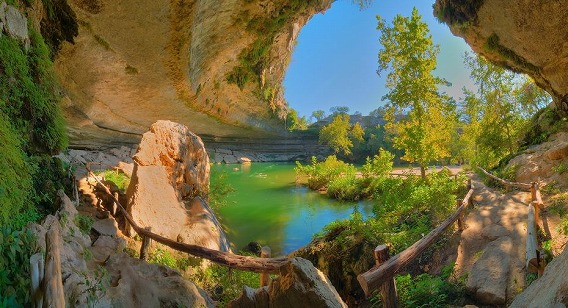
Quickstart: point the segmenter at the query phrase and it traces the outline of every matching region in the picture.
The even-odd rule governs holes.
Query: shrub
[[[429,274],[421,274],[413,277],[409,274],[396,276],[396,283],[398,291],[399,301],[401,307],[444,307],[459,304],[457,301],[463,296],[465,289],[465,279],[452,279],[455,281],[450,281],[450,276],[453,270],[453,265],[444,267],[440,276],[433,276]]]
[[[0,232],[0,307],[7,307],[29,306],[31,301],[29,291],[31,286],[30,273],[30,265],[29,258],[36,252],[33,235],[28,231],[15,231],[7,226],[2,226]]]
[[[300,163],[296,161],[296,173],[300,175],[306,175],[308,179],[307,183],[309,188],[316,190],[326,188],[331,181],[343,174],[348,174],[353,171],[353,166],[337,159],[336,155],[332,155],[327,157],[325,161],[319,163],[316,158],[312,157],[311,165],[304,166]]]
[[[106,170],[96,174],[100,176],[101,176],[106,180],[112,182],[123,192],[125,192],[130,182],[130,178],[125,174],[120,172],[118,172],[111,170]]]

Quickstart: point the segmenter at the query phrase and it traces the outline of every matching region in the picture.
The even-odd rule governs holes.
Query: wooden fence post
[[[151,243],[151,238],[147,236],[144,236],[142,239],[142,243],[140,251],[140,259],[146,261],[148,258],[148,249]],[[148,230],[146,231],[151,232],[151,227],[146,227],[145,230]]]
[[[383,303],[383,307],[388,308],[399,307],[398,299],[394,277],[390,277],[379,289]],[[374,255],[376,262],[377,266],[387,261],[390,257],[389,252],[389,247],[384,244],[376,247],[374,251]]]
[[[262,272],[260,275],[260,287],[268,286],[270,277],[269,278],[269,273],[268,271],[266,272]],[[270,258],[271,256],[271,251],[270,247],[266,246],[263,246],[260,253],[260,257],[263,258]]]
[[[536,182],[531,182],[531,189],[530,187],[532,201],[536,201]]]
[[[65,308],[65,298],[62,280],[61,261],[61,253],[63,242],[63,240],[61,236],[59,222],[55,221],[51,225],[46,235],[46,254],[44,280],[44,306],[48,307]]]
[[[31,290],[32,306],[37,308],[41,308],[43,305],[43,290],[41,289],[41,285],[44,278],[44,260],[43,253],[40,252],[35,254],[30,257],[31,283]]]
[[[456,221],[457,223],[458,229],[459,231],[463,231],[464,230],[463,215],[463,210],[462,213],[460,213]],[[456,209],[459,209],[463,202],[458,199],[456,203]]]

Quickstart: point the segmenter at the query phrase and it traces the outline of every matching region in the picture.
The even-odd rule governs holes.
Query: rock
[[[279,277],[272,280],[269,284],[269,286],[255,290],[249,288],[245,288],[241,297],[229,303],[228,307],[337,307],[347,307],[335,289],[327,278],[307,260],[300,258],[293,258],[290,262],[282,266],[279,270]]]
[[[137,152],[134,158],[135,162],[130,183],[126,193],[128,201],[127,210],[140,227],[151,227],[153,232],[173,240],[180,239],[186,243],[223,251],[229,251],[229,244],[220,224],[207,204],[200,196],[208,194],[209,168],[209,162],[207,154],[199,137],[189,131],[187,127],[179,124],[167,121],[157,121],[151,128],[149,132],[145,133]]]
[[[481,256],[474,264],[471,271],[468,276],[466,287],[469,293],[477,300],[481,303],[489,305],[502,305],[506,303],[507,297],[507,289],[510,267],[510,258],[508,253],[512,248],[512,241],[510,237],[506,236],[498,239],[488,244],[484,250]]]
[[[526,307],[568,307],[568,248],[565,248],[563,252],[552,260],[546,267],[542,276],[532,283],[520,294],[516,297],[510,306],[515,308]]]
[[[231,155],[224,155],[223,158],[223,162],[227,164],[235,164],[239,162],[235,156]]]
[[[127,177],[131,178],[132,176],[134,165],[133,163],[126,163],[121,161],[118,165],[119,170],[121,170]]]
[[[111,218],[108,218],[104,219],[98,220],[93,223],[92,228],[93,229],[101,235],[114,236],[117,234],[118,230],[118,225],[115,219]]]
[[[42,224],[33,224],[28,227],[36,236],[38,246],[44,251],[46,246],[46,232],[53,226],[63,226],[60,230],[62,241],[60,250],[61,270],[65,300],[65,306],[74,307],[83,307],[95,305],[97,307],[169,307],[214,307],[214,303],[207,294],[192,283],[184,278],[177,272],[161,265],[153,264],[129,257],[126,253],[121,252],[124,247],[124,240],[116,237],[100,235],[91,248],[89,237],[82,234],[74,223],[74,219],[69,219],[73,214],[72,205],[67,197],[61,191],[62,207],[56,216],[48,215]],[[110,284],[97,285],[105,281],[109,280]]]
[[[549,150],[544,154],[548,159],[553,160],[559,160],[567,157],[568,155],[568,142],[563,142],[556,144],[554,147]]]
[[[19,40],[24,43],[26,49],[28,49],[30,45],[30,41],[28,31],[28,21],[26,17],[20,13],[18,9],[11,5],[7,5],[5,1],[0,4],[0,23],[3,27],[0,30],[4,30],[8,36],[15,38]]]
[[[152,232],[162,235],[174,240],[186,224],[187,216],[184,204],[178,199],[174,187],[169,183],[170,178],[164,166],[139,166],[135,164],[133,174],[128,188],[126,193],[128,200],[127,210],[141,227],[152,227]]]
[[[249,164],[253,161],[250,158],[246,157],[239,157],[238,160],[239,162],[244,164],[249,163]]]
[[[482,229],[481,236],[492,241],[495,240],[500,237],[508,235],[509,233],[506,228],[500,225],[495,224],[491,224]]]
[[[167,172],[170,184],[175,188],[178,198],[182,199],[186,198],[190,199],[197,196],[204,196],[208,194],[209,188],[209,159],[203,143],[200,138],[189,130],[186,126],[169,121],[163,121],[159,120],[151,126],[149,131],[144,134],[141,141],[137,152],[134,156],[134,161],[141,166],[163,166]]]
[[[338,241],[337,238],[343,230],[342,228],[337,228],[327,233],[324,237],[316,238],[304,247],[299,249],[291,254],[291,256],[300,257],[311,261],[331,282],[343,300],[351,307],[356,307],[366,298],[357,279],[357,275],[367,271],[376,264],[373,256],[376,245],[365,240],[361,237],[351,236],[345,239],[350,243],[349,248],[341,244],[344,241]]]

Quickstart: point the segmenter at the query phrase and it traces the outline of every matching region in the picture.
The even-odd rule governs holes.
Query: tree
[[[465,157],[474,165],[486,167],[493,167],[503,158],[517,151],[520,138],[531,116],[546,105],[551,99],[546,92],[536,86],[532,80],[524,76],[519,75],[500,67],[494,65],[479,55],[472,55],[465,53],[464,62],[471,70],[470,76],[478,88],[476,93],[464,89],[465,99],[463,103],[463,132],[461,138]]]
[[[291,132],[291,131],[298,130],[306,130],[308,125],[307,126],[307,121],[305,117],[298,117],[298,112],[294,109],[290,108],[289,112],[288,112],[286,120],[288,127],[287,129]]]
[[[319,136],[319,143],[326,144],[334,151],[335,155],[341,151],[344,155],[348,156],[352,154],[353,142],[363,142],[364,130],[358,122],[353,126],[349,123],[351,117],[347,114],[339,114],[334,117],[332,122],[321,129]]]
[[[317,111],[313,111],[311,117],[316,119],[316,121],[321,121],[325,116],[325,111],[323,110],[315,110]]]
[[[417,9],[414,8],[410,17],[405,17],[398,15],[392,20],[392,26],[388,26],[381,17],[377,16],[378,24],[377,29],[381,31],[380,41],[383,47],[379,52],[379,66],[377,73],[388,71],[386,87],[390,91],[382,98],[388,100],[387,111],[385,117],[387,121],[386,127],[394,136],[393,140],[396,148],[405,150],[405,154],[402,159],[412,162],[416,162],[420,165],[422,177],[425,178],[425,167],[432,161],[450,156],[449,144],[455,121],[455,107],[450,99],[438,93],[438,85],[449,83],[441,78],[433,76],[433,71],[436,67],[436,57],[439,52],[439,46],[433,44],[427,24],[422,21]]]
[[[338,114],[346,114],[349,112],[350,108],[346,106],[335,106],[330,108],[330,111],[332,114],[334,116]]]

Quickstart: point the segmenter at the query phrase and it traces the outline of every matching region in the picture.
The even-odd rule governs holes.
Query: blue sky
[[[464,85],[473,89],[473,84],[469,79],[469,71],[464,67],[462,59],[465,52],[472,51],[462,38],[453,36],[446,25],[438,23],[432,12],[433,1],[415,0],[374,0],[372,6],[362,11],[349,0],[336,0],[329,10],[312,18],[301,31],[284,82],[285,96],[290,106],[298,111],[300,115],[309,117],[314,110],[322,109],[327,113],[332,106],[349,106],[350,112],[359,111],[365,114],[385,104],[380,99],[388,91],[384,88],[386,72],[382,72],[382,78],[377,75],[377,55],[380,48],[376,16],[379,15],[389,23],[396,14],[410,16],[413,6],[417,7],[424,21],[428,24],[435,44],[439,44],[441,50],[438,56],[438,67],[435,74],[451,82],[453,87],[442,89],[457,99],[463,94],[461,90]]]

